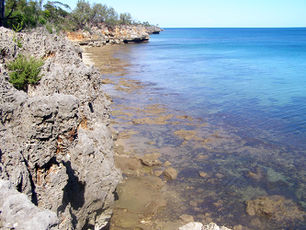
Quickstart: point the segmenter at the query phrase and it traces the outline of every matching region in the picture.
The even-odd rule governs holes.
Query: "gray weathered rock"
[[[101,89],[101,80],[99,72],[92,67],[88,67],[82,62],[80,49],[72,44],[64,38],[56,35],[47,35],[40,31],[27,34],[21,33],[14,35],[22,41],[22,47],[18,47],[12,39],[13,32],[0,27],[0,53],[1,57],[0,76],[0,138],[1,142],[0,151],[0,179],[8,180],[21,192],[27,195],[34,204],[41,208],[45,208],[54,211],[59,216],[59,229],[80,229],[88,227],[95,227],[99,229],[106,225],[111,215],[111,205],[114,198],[113,193],[120,178],[120,172],[114,167],[113,154],[113,142],[111,133],[108,128],[109,122],[109,108],[110,102]],[[30,54],[45,60],[42,70],[43,77],[38,85],[30,87],[27,93],[15,89],[8,81],[7,61],[11,60],[21,53],[26,55]]]
[[[14,229],[33,230],[31,229],[42,230],[57,229],[58,222],[58,218],[54,212],[36,207],[28,198],[25,194],[18,192],[10,182],[5,180],[0,180],[0,213],[1,211],[0,220],[0,229]]]
[[[147,27],[146,28],[147,33],[152,34],[158,34],[162,31],[164,30],[156,26],[149,26]]]

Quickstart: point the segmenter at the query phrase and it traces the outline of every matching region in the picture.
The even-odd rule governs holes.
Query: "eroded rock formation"
[[[114,26],[113,28],[105,26],[106,25],[102,24],[96,27],[92,27],[90,32],[85,31],[69,32],[67,33],[67,37],[71,40],[77,42],[81,45],[97,46],[101,46],[107,44],[107,43],[112,44],[117,44],[133,42],[144,42],[149,40],[149,34],[156,33],[160,33],[161,29],[157,27],[146,27],[141,25],[135,26],[137,25],[122,25]]]
[[[18,34],[0,27],[0,138],[1,142],[0,151],[0,178],[10,181],[18,191],[26,194],[33,204],[52,211],[58,216],[60,229],[82,229],[83,227],[100,229],[106,225],[111,215],[111,205],[114,199],[113,193],[120,178],[120,172],[115,168],[113,160],[112,137],[109,127],[109,101],[101,90],[101,78],[99,73],[96,69],[87,67],[81,60],[81,50],[60,36],[54,35],[45,35],[41,32],[36,32],[25,34]],[[43,76],[39,84],[28,88],[28,92],[18,91],[8,82],[7,62],[14,59],[20,53],[30,55],[44,59],[44,64],[41,72]],[[17,46],[16,39],[22,43],[21,47]]]
[[[47,229],[53,230],[57,229],[58,223],[58,219],[55,213],[49,210],[39,208],[32,203],[25,194],[18,192],[10,182],[4,180],[0,180],[0,194],[1,192],[0,201],[0,229],[22,229],[26,230],[39,229]]]

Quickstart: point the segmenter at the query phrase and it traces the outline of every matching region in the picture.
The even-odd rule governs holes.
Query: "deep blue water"
[[[222,29],[186,28],[174,29],[168,28],[159,35],[152,35],[149,43],[141,45],[135,45],[129,54],[133,64],[130,68],[131,76],[155,83],[161,88],[178,95],[172,102],[175,108],[182,109],[196,116],[209,118],[223,122],[227,125],[239,127],[243,135],[261,136],[265,132],[265,137],[274,142],[304,148],[306,147],[306,28],[274,29]]]

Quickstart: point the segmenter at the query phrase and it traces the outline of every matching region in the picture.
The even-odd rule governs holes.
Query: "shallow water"
[[[162,162],[170,161],[179,173],[178,178],[167,183],[167,190],[176,192],[180,202],[168,202],[167,207],[157,213],[155,218],[162,220],[177,219],[183,214],[189,214],[199,221],[206,222],[213,221],[231,227],[240,224],[251,229],[305,229],[305,219],[276,219],[259,216],[249,216],[246,212],[246,201],[262,196],[279,195],[293,201],[300,211],[306,211],[306,185],[305,168],[306,138],[306,61],[306,29],[169,29],[158,35],[153,35],[149,43],[124,46],[113,51],[117,61],[110,63],[115,66],[121,63],[117,70],[108,72],[102,77],[111,79],[115,83],[104,87],[113,98],[114,126],[119,131],[134,130],[135,134],[124,140],[125,151],[138,155],[156,152],[160,153]]]

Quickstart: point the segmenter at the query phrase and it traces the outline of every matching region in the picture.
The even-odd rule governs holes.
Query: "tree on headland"
[[[99,26],[102,24],[111,27],[118,25],[142,24],[142,23],[134,21],[130,13],[122,13],[119,15],[114,8],[100,3],[91,4],[86,0],[78,0],[75,9],[71,10],[69,6],[60,1],[34,0],[0,0],[0,26],[4,26],[10,28],[18,28],[22,29],[27,28],[33,28],[39,26],[44,26],[51,32],[61,30],[68,30],[89,29],[93,26]]]
[[[130,13],[122,13],[120,14],[120,18],[119,20],[120,24],[132,24],[133,22],[133,21],[132,17]]]
[[[79,29],[86,27],[94,26],[100,23],[104,23],[110,26],[111,26],[115,25],[119,23],[118,17],[118,13],[116,12],[114,8],[106,6],[106,5],[99,4],[95,4],[91,7],[90,3],[85,1],[86,0],[79,0],[75,9],[72,11],[71,16],[76,28]]]
[[[79,0],[76,7],[71,14],[71,17],[74,23],[77,28],[78,29],[82,28],[87,25],[90,21],[92,16],[92,11],[89,2],[87,2],[83,0]]]

